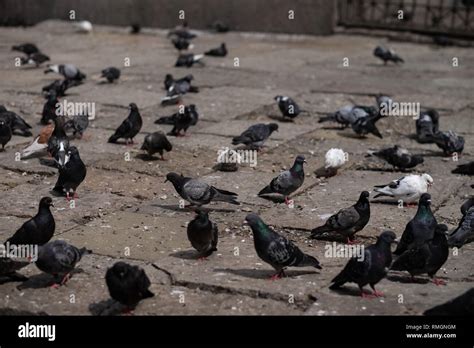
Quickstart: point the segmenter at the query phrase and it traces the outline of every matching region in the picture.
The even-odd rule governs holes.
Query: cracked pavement
[[[74,140],[88,169],[87,179],[78,189],[79,198],[72,210],[64,198],[55,197],[56,238],[94,250],[78,264],[78,271],[66,285],[58,289],[47,288],[50,278],[31,265],[22,270],[31,279],[23,284],[13,282],[0,284],[0,314],[90,315],[90,304],[97,304],[110,298],[104,280],[105,270],[120,259],[143,267],[150,278],[155,297],[142,301],[135,311],[135,315],[213,315],[361,315],[420,314],[426,309],[455,297],[473,286],[474,244],[467,245],[451,256],[438,274],[448,285],[436,286],[423,277],[413,284],[404,273],[392,273],[376,287],[386,294],[384,298],[368,300],[359,298],[355,284],[348,284],[344,293],[330,291],[327,286],[348,260],[324,257],[326,241],[308,240],[309,230],[323,223],[327,215],[356,202],[360,192],[401,177],[404,173],[394,171],[377,159],[365,158],[366,150],[397,144],[427,157],[415,172],[427,172],[435,179],[431,191],[435,216],[452,230],[459,223],[461,203],[472,193],[471,178],[450,174],[456,163],[444,157],[435,145],[419,144],[412,139],[416,124],[412,119],[391,117],[379,121],[383,139],[370,136],[362,140],[354,137],[350,129],[341,130],[329,124],[318,124],[318,117],[353,102],[367,105],[374,104],[374,94],[385,93],[400,101],[414,101],[440,110],[442,130],[452,129],[465,137],[466,145],[460,163],[474,160],[474,132],[472,91],[474,87],[474,50],[470,48],[440,48],[415,43],[387,42],[380,38],[341,34],[323,37],[258,34],[233,32],[222,35],[201,32],[195,43],[197,54],[226,41],[230,54],[224,59],[205,58],[205,66],[188,69],[173,68],[176,53],[163,30],[146,29],[142,35],[130,36],[125,28],[96,26],[92,35],[75,34],[67,22],[47,21],[30,28],[0,28],[0,76],[0,103],[23,116],[33,127],[36,135],[44,100],[40,93],[41,87],[60,77],[43,74],[43,69],[14,68],[16,53],[9,50],[14,43],[34,42],[56,63],[73,63],[88,75],[85,84],[71,90],[64,100],[96,103],[96,116],[82,140]],[[15,136],[0,155],[0,240],[5,240],[28,218],[35,215],[40,197],[49,195],[57,176],[55,169],[41,165],[37,159],[15,161],[15,155],[32,139]],[[218,251],[205,261],[199,261],[186,236],[186,224],[195,216],[189,209],[178,209],[179,198],[170,183],[164,183],[164,176],[171,171],[198,178],[224,189],[237,192],[242,205],[237,207],[221,203],[209,205],[211,219],[218,224],[219,232]],[[184,96],[185,104],[197,104],[200,120],[187,137],[169,137],[174,150],[164,155],[167,161],[143,161],[139,148],[147,131],[170,131],[170,126],[153,124],[158,117],[173,114],[177,107],[160,107],[160,98],[164,95],[163,80],[167,72],[179,77],[192,73],[201,93]],[[256,256],[250,230],[241,224],[249,211],[257,212],[265,221],[321,262],[323,269],[295,268],[289,270],[287,278],[272,282],[268,280],[273,270]],[[257,122],[278,122],[280,130],[270,137],[255,169],[243,164],[238,172],[228,173],[214,171],[219,149],[231,145],[231,138]],[[308,161],[304,186],[294,194],[294,209],[256,197],[256,193],[280,171],[289,167],[297,154],[303,154]],[[370,244],[386,228],[400,236],[406,224],[415,213],[415,209],[373,202],[370,223],[356,236],[363,244]],[[132,147],[106,143],[108,137],[127,115],[126,106],[131,102],[137,103],[145,124]],[[334,146],[349,152],[349,161],[337,176],[327,179],[316,178],[314,171],[323,165],[325,152]],[[294,122],[282,122],[273,99],[277,95],[290,95],[309,113],[300,115]],[[401,66],[384,66],[372,56],[372,49],[381,42],[393,47],[407,62]],[[101,84],[98,77],[101,70],[109,66],[121,67],[122,76],[117,84]],[[342,67],[343,57],[349,57],[350,67]],[[460,65],[454,68],[451,63],[453,57],[459,58]],[[131,67],[124,67],[124,58],[130,58]],[[234,67],[234,57],[239,57],[240,67]]]

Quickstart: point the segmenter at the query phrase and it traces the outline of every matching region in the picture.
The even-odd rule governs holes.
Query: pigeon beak
[[[50,205],[52,207],[54,207],[54,203],[51,202]]]
[[[243,223],[243,225],[249,225],[248,221],[246,220],[244,220]]]
[[[308,162],[305,160],[302,162],[307,164]]]
[[[164,183],[168,182],[168,181],[167,177],[164,182]]]
[[[398,244],[400,240],[400,238],[397,238],[393,240],[394,245],[395,244]]]

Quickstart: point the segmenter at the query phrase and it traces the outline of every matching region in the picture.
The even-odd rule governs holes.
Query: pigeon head
[[[165,182],[170,181],[176,189],[177,188],[183,186],[181,185],[183,177],[183,176],[173,172],[171,172],[166,175],[166,178]]]
[[[49,207],[54,206],[53,202],[51,197],[43,197],[40,201],[40,207]]]
[[[307,161],[306,161],[304,156],[302,155],[298,155],[295,160],[295,166],[296,164],[303,165],[305,163],[307,163]]]
[[[196,211],[196,219],[198,219],[202,221],[207,221],[209,217],[208,212],[204,211],[200,209]]]
[[[374,124],[372,131],[371,129],[372,134],[373,134],[378,137],[382,139],[383,139],[383,136],[382,135],[376,126]]]
[[[448,231],[448,227],[444,224],[438,224],[436,227],[434,232],[435,234],[446,235]]]
[[[173,79],[173,75],[171,74],[166,74],[165,76],[165,80],[168,81],[172,81]]]
[[[431,204],[431,195],[427,193],[425,193],[420,197],[419,204],[419,205],[428,206]]]
[[[131,266],[127,264],[124,262],[118,262],[114,264],[112,268],[111,268],[114,274],[120,278],[125,278],[125,277],[128,273],[131,267]]]
[[[278,131],[278,124],[274,123],[270,123],[269,125],[268,123],[268,126],[270,130],[270,132]]]
[[[258,228],[259,225],[263,224],[263,222],[260,217],[256,214],[255,213],[251,213],[246,216],[245,221],[252,229],[253,230],[255,229],[253,228]]]
[[[183,78],[183,79],[189,82],[193,80],[194,78],[195,77],[191,74],[187,75]]]
[[[396,239],[397,237],[395,233],[391,231],[384,231],[383,234],[382,232],[378,238],[378,242],[382,242],[388,244],[397,243]]]
[[[129,106],[130,110],[134,111],[138,111],[138,108],[136,104],[134,103],[130,103]]]
[[[422,179],[424,179],[428,186],[429,187],[431,187],[432,186],[434,181],[432,177],[428,174],[425,173],[421,175]]]
[[[368,191],[364,191],[362,192],[361,193],[359,199],[359,201],[367,201],[370,195]]]
[[[77,148],[74,146],[70,146],[68,150],[68,155],[71,157],[77,157],[79,156],[79,152]]]
[[[188,107],[189,110],[192,111],[196,111],[196,105],[194,104],[190,104]]]

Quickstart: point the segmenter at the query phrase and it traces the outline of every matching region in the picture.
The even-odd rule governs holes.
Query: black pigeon
[[[187,75],[182,78],[175,80],[171,74],[167,74],[164,82],[165,88],[167,92],[167,96],[173,96],[178,94],[183,95],[189,92],[192,93],[196,93],[199,91],[198,87],[192,86],[191,82],[194,78],[192,74]]]
[[[449,156],[455,153],[461,154],[464,148],[465,140],[463,137],[452,131],[443,132],[441,131],[428,138],[433,139],[433,141],[438,147],[442,149],[445,155]]]
[[[376,126],[376,122],[382,117],[379,113],[378,115],[372,116],[372,115],[359,118],[351,125],[354,132],[360,136],[364,136],[370,133],[380,138],[384,138]]]
[[[176,37],[172,39],[172,42],[174,46],[178,51],[191,49],[195,46],[189,42],[187,39]]]
[[[228,53],[225,42],[224,44],[223,42],[219,47],[215,48],[209,50],[204,53],[206,56],[223,57],[227,56]]]
[[[313,267],[318,269],[322,269],[318,260],[314,257],[304,253],[292,242],[277,233],[262,221],[262,219],[256,214],[252,213],[247,215],[245,220],[251,228],[253,235],[255,249],[259,257],[264,261],[269,264],[278,272],[271,279],[277,279],[283,277],[285,268],[290,267]]]
[[[284,117],[288,117],[292,119],[298,116],[302,111],[295,101],[291,98],[286,96],[276,96],[274,99],[277,101],[279,109]]]
[[[25,44],[15,45],[17,46],[12,46],[12,50],[18,51],[23,53],[29,56],[35,53],[36,53],[40,52],[36,45],[29,43],[23,43]]]
[[[211,26],[216,32],[220,33],[224,33],[229,31],[230,30],[229,26],[221,21],[215,21]]]
[[[424,111],[420,113],[419,117],[416,121],[416,129],[417,141],[420,143],[433,143],[433,138],[431,137],[439,131],[439,115],[437,111],[433,109],[429,109],[431,110]]]
[[[205,56],[201,54],[197,55],[191,53],[189,54],[181,54],[178,58],[175,64],[176,67],[188,67],[188,68],[192,67],[195,63],[199,63],[202,64],[201,59]]]
[[[157,124],[173,124],[173,129],[167,134],[170,135],[177,136],[181,136],[185,134],[187,130],[190,126],[196,125],[199,117],[199,115],[194,104],[184,107],[184,111],[173,114],[172,116],[162,117],[154,122]],[[180,134],[183,130],[184,134]]]
[[[109,83],[111,83],[120,78],[121,72],[118,68],[113,67],[109,67],[101,71],[101,77],[105,77]]]
[[[65,122],[65,118],[61,116],[54,119],[55,125],[54,131],[48,141],[48,145],[47,150],[54,159],[60,168],[66,164],[66,155],[69,148],[69,140],[67,136],[64,128]]]
[[[167,36],[169,37],[173,37],[173,36],[181,39],[190,40],[196,38],[197,36],[196,34],[192,33],[187,29],[188,25],[186,21],[184,21],[182,26],[180,26],[169,32]]]
[[[68,201],[69,201],[72,193],[73,199],[77,198],[76,190],[79,185],[83,182],[86,176],[87,170],[85,165],[81,159],[79,152],[77,148],[71,145],[67,153],[67,161],[64,166],[59,168],[59,176],[57,181],[53,189],[56,193],[65,194]]]
[[[404,63],[404,60],[399,56],[392,50],[384,48],[380,46],[377,46],[374,51],[373,54],[377,57],[384,61],[385,66],[389,61],[396,63],[396,64],[400,63]]]
[[[66,91],[70,88],[78,86],[82,84],[84,82],[77,80],[63,79],[65,80],[56,80],[50,84],[42,88],[42,91],[45,92],[45,98],[48,99],[50,94],[54,92],[58,98],[66,95]]]
[[[151,157],[157,152],[161,155],[161,160],[164,160],[163,153],[165,149],[169,153],[172,149],[172,145],[169,141],[164,133],[160,132],[153,132],[155,133],[149,134],[145,137],[144,142],[141,149],[147,151],[149,157]]]
[[[387,148],[375,152],[371,152],[370,154],[383,159],[393,166],[400,169],[404,170],[408,169],[413,168],[419,164],[423,163],[424,161],[423,157],[419,155],[413,155],[409,153],[406,149],[402,148],[397,145],[393,147]]]
[[[166,175],[166,181],[170,181],[179,195],[184,199],[194,205],[199,206],[208,204],[212,201],[221,201],[236,205],[241,205],[237,200],[238,194],[220,189],[198,180],[189,177],[185,177],[172,172],[171,172]]]
[[[472,205],[464,214],[463,212],[463,217],[460,222],[457,228],[450,234],[448,239],[448,243],[450,247],[455,247],[460,248],[464,245],[474,241],[474,208]]]
[[[464,202],[460,209],[463,216],[465,216],[470,208],[474,206],[474,197],[470,197],[466,202]],[[472,183],[471,188],[474,188],[474,184],[473,185]]]
[[[394,232],[390,231],[384,231],[377,239],[376,243],[365,248],[363,260],[356,257],[350,259],[344,268],[332,281],[331,290],[336,290],[346,283],[351,282],[356,283],[359,287],[362,297],[368,297],[364,292],[363,287],[369,284],[373,291],[370,296],[374,296],[378,297],[384,295],[375,289],[375,285],[385,277],[392,261],[391,244],[396,242],[396,236]]]
[[[9,124],[7,120],[5,119],[0,115],[0,144],[2,145],[2,149],[4,152],[5,146],[11,139],[12,137],[12,131]]]
[[[303,166],[306,161],[304,156],[300,155],[296,157],[296,158],[292,167],[288,170],[284,171],[272,180],[269,185],[262,189],[258,194],[259,196],[263,195],[276,193],[284,195],[286,204],[288,204],[288,196],[302,186],[304,179],[305,174],[304,173]]]
[[[216,224],[210,221],[208,213],[203,211],[199,210],[195,218],[188,224],[187,229],[187,233],[188,239],[191,243],[191,244],[199,253],[203,258],[210,256],[214,251],[217,251],[218,235],[218,229]]]
[[[437,272],[447,260],[449,253],[448,240],[447,242],[446,233],[448,229],[446,225],[440,224],[436,226],[432,239],[428,240],[424,243],[416,246],[405,251],[396,259],[390,269],[397,271],[408,271],[413,278],[416,275],[427,273],[437,286],[444,283],[434,277]]]
[[[42,245],[47,243],[53,236],[55,229],[55,221],[50,209],[53,204],[51,197],[44,197],[40,200],[38,213],[34,217],[27,221],[17,230],[15,234],[6,241],[14,245]]]
[[[124,262],[120,261],[107,270],[105,277],[106,283],[111,297],[120,303],[132,309],[136,307],[141,300],[155,296],[149,289],[151,282],[143,269],[137,266],[133,266]]]
[[[141,25],[137,23],[133,23],[131,26],[130,31],[131,34],[139,34],[141,31]]]
[[[434,231],[437,225],[436,217],[434,217],[430,207],[431,203],[431,195],[425,192],[420,198],[417,212],[413,219],[409,221],[406,226],[396,250],[395,249],[394,255],[399,255],[408,250],[422,245],[433,238]]]
[[[6,110],[4,106],[0,111],[0,118],[7,122],[11,129],[13,134],[17,135],[26,136],[31,136],[32,134],[30,130],[32,127],[20,116],[14,112]]]
[[[463,316],[470,317],[474,316],[474,288],[471,289],[451,300],[445,303],[436,306],[432,308],[425,311],[423,315],[432,316]]]
[[[47,101],[45,103],[43,107],[41,120],[40,121],[41,124],[46,125],[48,124],[50,120],[51,120],[55,121],[57,117],[56,110],[57,112],[57,105],[59,102],[56,92],[53,89],[48,95]]]
[[[71,64],[61,64],[59,65],[49,65],[47,69],[43,72],[46,74],[52,72],[57,73],[63,75],[66,79],[82,81],[86,78],[86,75],[81,72],[77,67]]]
[[[456,166],[458,167],[452,171],[452,173],[457,174],[470,175],[470,176],[474,175],[474,161],[470,161],[472,162]]]
[[[43,63],[50,60],[50,58],[46,55],[40,52],[39,52],[31,54],[27,57],[21,57],[21,65],[34,65],[38,67]]]
[[[64,285],[70,277],[70,274],[74,269],[76,265],[84,255],[91,253],[91,251],[84,248],[79,249],[62,240],[55,240],[44,245],[39,248],[37,261],[35,263],[39,270],[54,276],[56,281],[58,281],[54,286]]]
[[[65,124],[65,130],[68,131],[72,130],[73,134],[73,137],[77,138],[82,139],[84,133],[87,128],[88,128],[89,124],[89,116],[86,112],[85,114],[75,115],[70,118]]]
[[[351,207],[342,209],[328,219],[325,224],[312,230],[310,238],[316,238],[322,234],[330,232],[335,232],[347,238],[347,242],[351,244],[354,239],[355,233],[363,229],[367,224],[370,218],[370,213],[369,192],[363,190],[357,202]]]
[[[250,148],[259,149],[262,147],[265,142],[274,131],[278,131],[278,124],[274,123],[268,124],[257,124],[250,127],[246,130],[239,136],[232,138],[232,144],[234,145],[243,144]]]
[[[355,105],[357,106],[349,105],[341,108],[335,112],[328,115],[320,118],[318,122],[320,123],[327,122],[335,122],[340,124],[344,128],[349,126],[356,122],[360,118],[377,115],[377,109],[372,106],[367,106]]]
[[[130,114],[122,123],[112,136],[108,140],[109,143],[116,143],[119,138],[125,138],[127,145],[130,139],[133,145],[133,138],[138,134],[141,129],[143,122],[137,105],[134,103],[129,104]]]

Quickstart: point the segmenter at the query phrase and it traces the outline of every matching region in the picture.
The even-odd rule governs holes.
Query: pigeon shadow
[[[197,260],[200,258],[200,254],[197,251],[193,250],[182,250],[184,251],[180,251],[169,254],[169,256],[170,256],[186,260]]]
[[[320,167],[314,171],[315,175],[319,178],[323,177],[324,178],[328,178],[336,175],[337,173],[337,169],[331,168]]]
[[[425,278],[412,278],[412,277],[408,275],[403,275],[390,273],[386,278],[392,282],[396,282],[404,284],[426,284],[430,283],[430,280]]]
[[[110,299],[98,302],[89,304],[89,310],[92,315],[97,316],[114,316],[122,314],[126,307],[118,302],[110,298]]]
[[[188,212],[197,212],[198,210],[210,213],[212,212],[216,212],[229,213],[236,212],[236,210],[230,209],[225,209],[221,208],[217,209],[187,205],[185,207],[181,208],[177,205],[152,204],[150,205],[153,206],[168,210],[179,212],[181,211]]]
[[[284,203],[285,201],[284,197],[283,197],[280,195],[260,195],[262,196],[257,196],[259,197],[266,200],[270,201],[274,203]]]
[[[218,268],[213,271],[227,273],[247,278],[258,279],[268,279],[272,277],[275,273],[275,271],[270,269],[266,270],[244,269],[231,269],[227,268],[223,269],[222,268]],[[314,274],[318,274],[320,273],[315,271],[295,270],[285,270],[285,276],[282,278],[292,278],[303,275]]]
[[[292,118],[276,115],[268,115],[267,114],[268,118],[281,122],[288,123],[294,123],[294,119],[290,119]]]
[[[150,156],[150,155],[143,153],[141,153],[136,155],[136,158],[145,161],[163,161],[158,157],[154,156]]]
[[[40,289],[49,287],[57,283],[57,278],[49,274],[43,273],[35,275],[28,278],[28,280],[17,286],[17,290],[30,289]],[[79,268],[73,270],[70,274],[70,278],[75,274],[85,272]]]
[[[352,286],[350,287],[343,287],[336,289],[332,289],[330,290],[340,295],[344,296],[361,297],[361,293],[359,288],[357,287]]]
[[[12,282],[24,282],[28,280],[29,278],[19,273],[15,272],[7,276],[0,276],[0,285]]]
[[[333,126],[325,126],[320,128],[323,130],[337,130],[339,131],[344,130],[349,127]]]
[[[361,136],[355,133],[342,132],[338,132],[337,134],[343,137],[352,139],[365,140],[369,137],[366,136]]]

